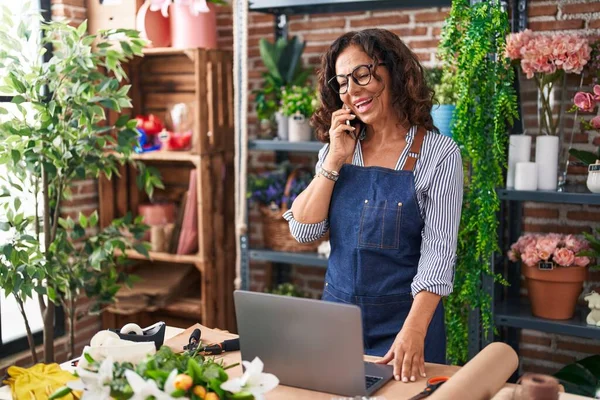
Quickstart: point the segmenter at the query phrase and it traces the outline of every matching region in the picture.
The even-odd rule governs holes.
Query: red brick
[[[562,5],[561,8],[563,14],[574,14],[587,13],[600,12],[600,2],[595,1],[595,2],[578,3],[566,4]]]
[[[261,153],[258,157],[258,161],[261,162],[266,163],[270,163],[275,162],[275,157],[273,153]]]
[[[536,336],[524,334],[521,334],[520,341],[522,343],[532,344],[537,345],[549,347],[551,344],[551,339],[547,337]]]
[[[231,17],[225,16],[220,16],[217,20],[217,28],[223,28],[227,27],[228,28],[233,29],[233,20]],[[274,28],[270,27],[270,29],[272,34],[273,29]],[[250,36],[253,33],[249,33]]]
[[[261,37],[269,36],[268,37],[274,36],[273,32],[274,28],[271,26],[250,26],[248,30],[248,35],[250,36],[261,35]]]
[[[554,219],[558,218],[559,214],[559,210],[553,209],[535,208],[525,207],[524,212],[524,217],[545,218]]]
[[[72,192],[74,195],[78,194],[80,195],[85,194],[98,193],[97,185],[97,181],[93,180],[88,180],[86,181],[81,181],[76,185],[72,185]]]
[[[220,5],[216,7],[216,10],[215,10],[217,14],[232,14],[233,11],[231,6],[229,5]]]
[[[558,10],[558,9],[557,5],[533,5],[528,7],[528,17],[543,16],[556,15]]]
[[[250,14],[249,12],[249,24],[251,25],[257,23],[274,23],[274,16],[269,14],[259,13],[255,12],[251,12]]]
[[[578,211],[568,211],[567,214],[567,218],[570,220],[574,220],[594,222],[600,222],[600,212]]]
[[[549,349],[546,353],[546,351],[535,350],[531,349],[519,349],[519,356],[524,357],[542,360],[552,361],[564,364],[569,364],[577,360],[575,356],[558,353],[554,352]]]
[[[573,143],[588,143],[589,139],[589,136],[590,135],[578,133],[580,134],[574,134],[573,137]]]
[[[417,57],[418,57],[419,61],[423,62],[427,62],[431,61],[431,53],[416,53]]]
[[[571,226],[556,224],[539,224],[523,223],[523,229],[524,233],[550,233],[573,234],[580,234],[583,232],[591,232],[591,229],[589,227],[575,226]]]
[[[596,29],[600,28],[600,20],[592,20],[594,21],[589,21],[588,28],[591,29]]]
[[[443,21],[447,18],[448,14],[447,12],[423,12],[425,13],[421,13],[415,14],[415,22],[430,22]]]
[[[593,145],[598,146],[600,146],[600,136],[596,136],[593,140]]]
[[[582,29],[584,26],[584,21],[581,19],[571,19],[573,20],[549,21],[533,21],[529,22],[528,28],[534,31],[542,31],[563,30],[567,30]]]
[[[428,48],[426,49],[433,48],[437,48],[439,41],[437,40],[422,40],[418,41],[410,41],[408,44],[409,47],[413,49],[419,49]]]
[[[293,21],[289,24],[291,31],[313,31],[316,27],[314,22],[298,21]],[[328,29],[341,28],[345,28],[345,20],[341,19],[335,19],[328,21],[326,26]]]
[[[441,27],[433,27],[432,31],[432,35],[436,37],[441,35],[442,29]]]
[[[90,198],[74,199],[66,201],[63,201],[62,206],[65,207],[72,207],[83,206],[93,204],[97,204],[98,202],[98,197],[92,197]]]
[[[394,15],[396,16],[378,17],[374,17],[363,19],[357,19],[349,21],[352,28],[357,27],[376,27],[386,25],[393,25],[404,24],[409,23],[410,19],[408,15]]]
[[[342,12],[338,13],[316,14],[309,14],[307,18],[311,21],[319,22],[323,22],[330,19],[344,19],[351,16],[359,16],[366,15],[366,13],[362,11],[355,12]]]
[[[307,33],[302,35],[304,40],[309,43],[312,42],[323,42],[323,41],[331,43],[339,37],[345,33],[341,30],[340,32],[326,33]]]
[[[600,344],[579,343],[571,341],[565,340],[558,340],[557,344],[559,349],[591,354],[600,354]]]
[[[311,54],[315,53],[320,54],[326,53],[330,47],[330,44],[324,44],[322,45],[316,45],[306,46],[305,49],[305,54]]]
[[[541,365],[537,365],[530,362],[527,361],[529,360],[523,360],[522,365],[523,373],[534,373],[539,374],[552,375],[558,371],[558,368],[553,368]]]
[[[427,34],[427,28],[425,27],[413,27],[411,28],[405,27],[401,28],[395,28],[390,30],[401,38],[401,39],[405,36],[423,36]]]
[[[51,5],[58,4],[63,4],[66,6],[70,6],[81,7],[85,8],[86,7],[85,2],[85,0],[52,0]]]

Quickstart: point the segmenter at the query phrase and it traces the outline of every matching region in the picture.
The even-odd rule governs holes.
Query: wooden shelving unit
[[[127,251],[128,258],[137,261],[137,268],[151,268],[153,263],[172,264],[174,268],[184,265],[194,265],[201,286],[188,293],[179,293],[169,304],[151,312],[128,316],[132,322],[150,323],[162,320],[186,326],[198,322],[210,327],[234,330],[233,303],[233,282],[235,278],[234,187],[233,61],[231,52],[218,50],[153,48],[144,50],[144,57],[134,59],[127,67],[131,85],[132,110],[125,110],[132,115],[155,114],[163,120],[169,105],[183,102],[191,105],[193,112],[193,126],[192,145],[189,151],[156,151],[132,155],[132,158],[159,170],[165,189],[155,191],[155,198],[177,203],[183,194],[188,191],[191,173],[195,170],[196,197],[198,234],[198,248],[196,254],[174,254],[166,252],[149,252],[149,258],[134,251]],[[120,178],[99,180],[101,226],[106,226],[114,219],[130,212],[137,216],[139,205],[151,202],[147,195],[137,187],[136,180],[138,172],[131,164],[120,168]],[[105,327],[114,327],[124,321],[123,316],[108,315],[103,320]],[[118,118],[117,114],[108,118]]]

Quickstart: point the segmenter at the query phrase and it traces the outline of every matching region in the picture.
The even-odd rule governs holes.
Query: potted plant
[[[434,91],[434,104],[431,113],[434,125],[439,129],[440,133],[446,136],[452,137],[452,121],[454,116],[454,112],[456,108],[457,94],[457,89],[452,71],[448,68],[432,68],[427,71],[428,84]]]
[[[283,115],[289,118],[288,122],[289,124],[288,133],[290,142],[310,141],[312,137],[312,129],[309,123],[310,116],[313,114],[318,104],[317,97],[314,88],[306,86],[303,87],[294,85],[288,88],[284,88],[282,92],[281,105],[281,111]]]
[[[592,113],[595,112],[598,114],[589,121],[581,119],[582,127],[587,130],[600,130],[600,109],[597,105],[597,102],[600,101],[600,85],[594,85],[592,92],[587,92],[581,91],[576,93],[574,97],[574,106],[577,111]],[[595,152],[586,151],[577,149],[570,149],[569,153],[588,167],[588,177],[586,182],[589,190],[594,193],[600,193],[600,145]]]
[[[12,293],[20,304],[34,361],[37,361],[33,340],[22,305],[26,299],[37,296],[43,319],[45,362],[54,361],[54,332],[55,304],[63,304],[68,322],[71,354],[73,350],[78,301],[85,296],[91,300],[88,312],[100,311],[104,305],[111,302],[125,276],[116,264],[124,258],[115,258],[118,250],[121,254],[131,247],[147,255],[146,246],[138,241],[145,229],[140,220],[129,217],[114,221],[104,230],[98,230],[98,214],[81,215],[75,220],[61,218],[61,206],[72,197],[71,186],[76,180],[96,178],[101,174],[111,177],[123,163],[130,161],[138,140],[135,121],[125,115],[112,122],[106,120],[106,108],[118,112],[131,106],[128,95],[129,85],[122,85],[125,74],[121,64],[141,53],[144,43],[135,31],[120,29],[100,32],[96,35],[87,35],[86,21],[76,28],[64,22],[42,23],[43,38],[32,35],[31,27],[43,18],[36,14],[29,14],[17,25],[10,15],[2,15],[7,32],[0,36],[4,74],[2,92],[15,94],[11,107],[0,107],[0,114],[7,114],[0,125],[0,163],[9,173],[3,177],[0,213],[0,229],[9,232],[9,240],[0,247],[0,284],[6,293]],[[135,163],[141,175],[138,181],[151,196],[153,187],[162,184],[156,174],[141,163]],[[102,39],[119,35],[122,39],[118,48]],[[40,58],[47,46],[54,47],[53,56],[44,61]]]
[[[262,88],[254,91],[259,121],[271,121],[275,116],[278,131],[277,135],[280,140],[288,140],[288,125],[287,118],[280,111],[280,104],[283,88],[295,85],[304,85],[311,71],[303,68],[301,58],[306,43],[301,41],[294,35],[291,39],[279,38],[275,43],[271,43],[264,38],[259,41],[259,49],[261,58],[267,70],[263,75],[264,80]]]
[[[169,18],[171,30],[171,46],[175,48],[203,48],[212,49],[217,48],[217,21],[215,5],[228,5],[224,0],[145,0],[150,2],[150,11],[156,11],[161,10],[164,18]]]
[[[591,260],[584,251],[588,249],[588,242],[571,235],[563,235],[551,233],[544,235],[523,235],[513,244],[508,252],[509,259],[514,262],[521,261],[523,274],[526,278],[528,293],[531,304],[533,315],[544,318],[558,320],[568,319],[572,318],[578,298],[583,288],[583,283],[587,277],[587,267]]]

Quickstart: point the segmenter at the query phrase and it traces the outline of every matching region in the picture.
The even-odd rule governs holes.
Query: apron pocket
[[[358,246],[365,248],[390,249],[398,249],[399,245],[399,232],[401,223],[402,209],[402,203],[398,202],[390,203],[386,200],[377,204],[372,204],[366,199],[361,216],[358,239]]]

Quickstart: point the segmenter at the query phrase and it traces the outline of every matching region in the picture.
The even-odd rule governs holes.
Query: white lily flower
[[[228,391],[232,393],[246,392],[253,395],[256,400],[264,400],[264,394],[272,390],[279,385],[279,380],[275,375],[268,373],[263,373],[264,363],[257,357],[251,362],[243,361],[245,371],[242,377],[229,380],[221,384],[221,389]]]
[[[177,390],[174,383],[176,378],[178,374],[178,370],[177,369],[173,369],[169,375],[165,383],[163,391],[168,394],[172,396],[173,392]]]
[[[73,390],[79,391],[83,392],[81,400],[89,399],[92,400],[110,400],[110,389],[109,385],[113,378],[113,361],[111,357],[107,357],[100,365],[98,372],[92,372],[85,368],[89,366],[85,357],[82,357],[76,370],[79,377],[79,380],[67,382],[67,386]]]
[[[152,395],[157,400],[173,400],[174,398],[159,389],[155,381],[151,379],[145,380],[135,372],[131,370],[125,370],[125,376],[134,393],[130,400],[145,400]]]
[[[207,13],[211,11],[208,7],[207,2],[206,0],[194,0],[190,5],[190,10],[192,15],[196,16],[200,13]]]

